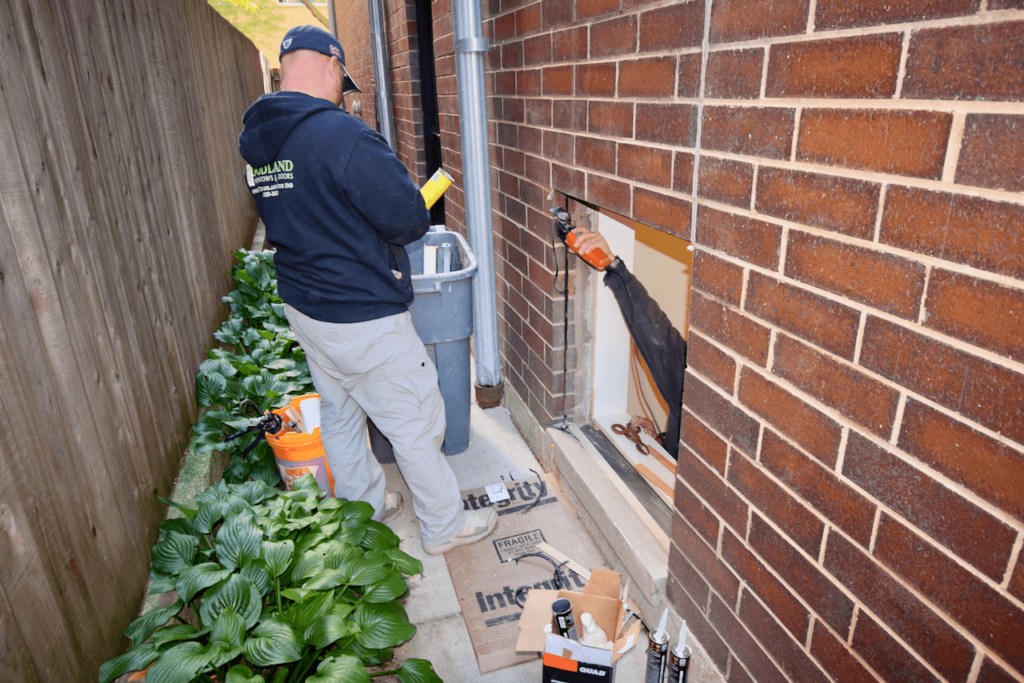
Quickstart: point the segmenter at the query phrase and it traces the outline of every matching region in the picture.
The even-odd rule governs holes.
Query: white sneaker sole
[[[493,532],[497,525],[498,517],[496,512],[491,520],[491,523],[482,531],[471,536],[458,536],[451,540],[441,545],[423,548],[426,553],[432,555],[441,555],[448,551],[460,546],[474,543],[485,538]]]

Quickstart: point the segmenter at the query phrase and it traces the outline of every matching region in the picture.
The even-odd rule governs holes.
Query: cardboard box
[[[520,621],[520,635],[516,645],[517,652],[543,652],[543,683],[610,683],[614,677],[614,667],[618,659],[637,645],[640,629],[639,619],[626,624],[626,612],[620,598],[621,588],[619,575],[613,571],[595,568],[589,581],[580,592],[564,590],[530,590]],[[615,642],[612,650],[590,647],[555,634],[545,633],[544,626],[552,621],[551,603],[560,598],[568,599],[571,603],[578,630],[582,632],[581,615],[589,611],[597,624]]]

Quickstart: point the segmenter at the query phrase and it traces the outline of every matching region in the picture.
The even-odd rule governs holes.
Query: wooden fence
[[[251,43],[200,0],[7,0],[0,4],[0,681],[96,681],[98,665],[125,645],[121,632],[138,611],[147,575],[150,549],[166,510],[152,492],[169,493],[196,413],[193,376],[226,312],[219,299],[228,289],[231,251],[250,240],[256,217],[244,184],[237,140],[243,109],[263,91],[258,53]]]

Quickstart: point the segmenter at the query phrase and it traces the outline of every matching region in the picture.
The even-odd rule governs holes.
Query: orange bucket
[[[292,490],[293,481],[306,474],[312,474],[322,490],[333,496],[334,482],[321,440],[319,426],[311,434],[297,432],[289,425],[292,421],[285,412],[291,407],[298,413],[301,401],[311,398],[320,398],[319,394],[314,393],[293,398],[288,405],[272,411],[282,417],[284,425],[276,434],[266,433],[266,440],[272,449],[279,472],[287,490]]]

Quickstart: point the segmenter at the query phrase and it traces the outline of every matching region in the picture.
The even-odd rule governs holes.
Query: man
[[[646,363],[658,390],[669,406],[669,413],[665,432],[659,435],[652,420],[637,416],[631,417],[629,427],[639,427],[652,436],[661,440],[664,448],[672,457],[678,459],[681,417],[681,408],[687,349],[686,341],[642,285],[614,255],[610,264],[600,269],[606,272],[604,282],[613,292],[631,336]],[[594,249],[600,249],[606,254],[613,254],[603,235],[577,226],[572,231],[578,236],[573,248],[582,256]]]
[[[435,369],[413,327],[408,308],[413,299],[410,263],[403,246],[422,237],[429,227],[429,215],[421,195],[383,137],[343,110],[344,95],[357,89],[346,71],[341,44],[327,32],[311,25],[290,29],[281,45],[282,92],[261,96],[244,114],[239,150],[248,163],[245,176],[275,252],[279,292],[285,303],[285,313],[306,355],[314,384],[321,396],[322,440],[335,482],[334,496],[372,503],[377,521],[392,518],[402,504],[399,494],[385,491],[385,475],[367,445],[366,416],[391,440],[397,463],[411,491],[425,552],[435,555],[487,536],[498,521],[493,508],[464,512],[456,477],[439,449],[444,437],[445,417]]]

